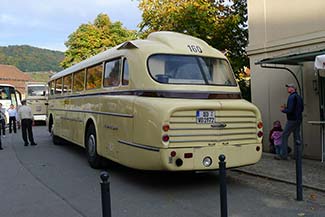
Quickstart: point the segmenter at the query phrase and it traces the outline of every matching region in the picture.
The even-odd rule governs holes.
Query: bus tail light
[[[257,134],[258,137],[260,138],[264,135],[262,131],[259,131]]]
[[[171,157],[175,157],[176,155],[176,151],[172,151],[170,154]]]
[[[258,122],[257,126],[259,129],[263,128],[263,122],[261,121],[259,122]]]
[[[163,128],[164,133],[165,132],[169,131],[170,127],[168,124],[164,124],[166,125],[163,125],[162,130]]]
[[[193,157],[193,153],[185,153],[184,156],[184,158],[192,158]]]
[[[168,142],[169,140],[169,136],[167,135],[163,135],[162,139],[164,142]]]

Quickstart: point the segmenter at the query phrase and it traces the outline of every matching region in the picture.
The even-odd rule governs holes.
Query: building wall
[[[283,50],[283,53],[287,53],[285,49],[303,46],[307,44],[312,44],[324,42],[325,28],[325,22],[321,22],[325,19],[324,7],[325,9],[325,1],[321,0],[312,0],[307,2],[303,0],[286,1],[278,0],[248,0],[249,43],[248,50],[250,54]]]
[[[272,122],[279,119],[284,126],[287,117],[280,110],[280,105],[286,103],[288,94],[285,85],[287,83],[296,83],[293,77],[287,70],[279,69],[267,69],[254,64],[263,59],[273,57],[279,57],[288,55],[305,53],[325,49],[325,21],[325,14],[323,10],[325,7],[325,1],[321,0],[315,0],[307,2],[300,0],[291,1],[273,0],[248,0],[249,43],[247,50],[250,59],[252,94],[252,100],[261,110],[264,123],[265,136],[264,143],[264,150],[268,150],[268,133],[272,127]],[[286,66],[296,74],[302,86],[305,108],[303,126],[304,152],[305,157],[321,159],[320,127],[308,124],[308,120],[319,120],[319,96],[315,88],[315,79],[317,82],[317,77],[313,68],[313,62],[302,62],[302,66]]]

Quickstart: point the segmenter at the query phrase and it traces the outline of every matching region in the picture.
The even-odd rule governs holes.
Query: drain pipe
[[[300,83],[297,77],[294,72],[290,69],[286,67],[274,66],[267,65],[261,64],[260,66],[263,68],[278,69],[287,70],[294,78],[298,86],[299,92],[303,99],[303,94],[302,90],[303,91],[301,87]]]

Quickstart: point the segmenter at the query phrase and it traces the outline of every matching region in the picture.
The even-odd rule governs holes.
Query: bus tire
[[[49,127],[51,129],[50,134],[51,132],[52,141],[54,145],[60,145],[62,141],[60,137],[56,136],[54,133],[54,125],[52,122]]]
[[[87,130],[86,137],[85,145],[87,158],[89,164],[92,168],[97,169],[101,167],[101,157],[98,155],[97,150],[97,146],[96,131],[94,126],[92,125],[90,125]]]

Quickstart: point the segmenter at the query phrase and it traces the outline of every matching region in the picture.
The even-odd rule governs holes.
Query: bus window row
[[[50,81],[49,85],[50,91],[50,95],[54,95],[69,94],[79,92],[86,90],[98,89],[104,87],[114,87],[122,85],[125,86],[129,84],[129,68],[127,59],[123,58],[118,58],[99,64],[74,72],[54,80]]]

